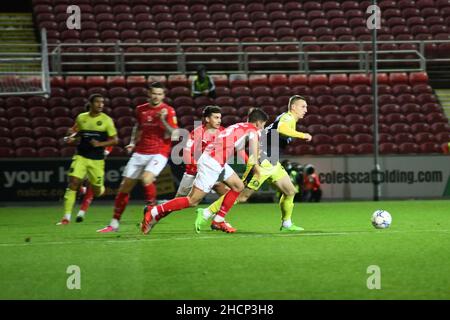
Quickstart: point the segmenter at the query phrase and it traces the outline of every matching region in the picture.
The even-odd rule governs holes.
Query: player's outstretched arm
[[[283,135],[286,136],[294,138],[298,138],[310,141],[312,140],[312,136],[308,133],[304,133],[291,128],[290,128],[288,124],[281,122],[278,128],[278,132]]]

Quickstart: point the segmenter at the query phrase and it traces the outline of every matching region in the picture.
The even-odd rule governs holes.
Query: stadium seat
[[[419,153],[420,148],[418,147],[420,146],[412,142],[404,142],[406,143],[401,143],[398,147],[398,152],[402,154],[408,154],[415,153]]]
[[[371,134],[371,129],[366,124],[356,123],[358,124],[353,124],[348,127],[350,133],[355,135],[359,133],[362,134]]]
[[[0,158],[11,158],[15,156],[15,153],[13,148],[0,145]]]
[[[332,137],[332,141],[334,145],[343,144],[349,144],[353,143],[353,141],[352,137],[348,134],[344,134],[340,133],[342,134],[336,134]]]
[[[21,126],[26,127],[30,126],[30,120],[26,117],[15,117],[10,119],[9,120],[9,127],[13,128],[15,127],[19,127]]]
[[[349,127],[343,124],[333,124],[329,126],[328,131],[330,135],[342,134],[346,134],[349,133],[350,130]]]
[[[442,153],[442,150],[438,143],[432,142],[427,142],[419,145],[420,151],[420,152],[425,153]]]
[[[335,148],[333,145],[327,144],[320,144],[315,147],[315,154],[320,155],[330,155],[335,153]]]
[[[394,136],[394,141],[398,144],[409,142],[415,142],[414,137],[412,134],[408,133],[399,133]]]
[[[37,155],[36,149],[31,147],[20,147],[15,150],[15,153],[17,157],[35,158]]]
[[[388,142],[386,142],[380,144],[379,150],[381,154],[393,154],[398,153],[398,148],[396,144]]]
[[[354,154],[358,153],[358,152],[355,146],[351,144],[348,143],[345,143],[337,145],[335,149],[337,155],[338,154],[345,155],[350,154]]]
[[[76,148],[74,147],[63,147],[60,151],[61,156],[64,157],[71,157],[75,154],[76,150]]]
[[[431,132],[431,128],[429,124],[425,123],[413,123],[415,124],[411,124],[410,128],[412,133],[414,134],[427,132]]]
[[[313,146],[309,145],[298,145],[293,148],[293,154],[298,155],[310,155],[315,154],[315,149]]]

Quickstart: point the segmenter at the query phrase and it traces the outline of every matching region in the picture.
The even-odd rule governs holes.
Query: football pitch
[[[148,236],[140,234],[137,224],[142,216],[142,206],[130,205],[123,216],[120,232],[102,235],[94,232],[110,221],[113,202],[102,204],[94,202],[84,222],[61,227],[54,224],[61,216],[61,206],[0,207],[0,299],[262,299],[450,299],[450,200],[415,201],[355,202],[344,202],[311,204],[297,203],[294,210],[293,221],[306,229],[302,233],[279,233],[279,212],[277,204],[245,204],[234,206],[227,219],[239,230],[235,235],[206,230],[197,235],[194,231],[195,209],[189,209],[174,213],[156,225]],[[391,213],[394,221],[389,229],[375,230],[370,223],[371,213],[377,209],[385,209]],[[76,282],[71,268],[80,268]],[[70,283],[79,283],[79,288],[71,289]]]

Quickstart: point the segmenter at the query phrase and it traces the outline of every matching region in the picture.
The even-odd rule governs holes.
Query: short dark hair
[[[202,113],[202,117],[209,117],[214,113],[222,113],[220,107],[215,105],[209,105],[204,108]]]
[[[288,104],[288,110],[290,110],[292,106],[296,101],[301,100],[306,101],[306,98],[304,96],[298,95],[294,95],[290,97]]]
[[[268,121],[269,117],[264,111],[258,108],[253,108],[250,112],[248,116],[248,122],[250,122],[254,123],[258,121]]]
[[[165,90],[166,89],[164,85],[160,82],[154,81],[156,82],[152,82],[149,87],[149,90],[151,90],[155,88],[161,89]]]
[[[198,65],[197,68],[197,72],[206,71],[206,67],[205,66],[201,64],[202,65]]]
[[[86,107],[85,105],[87,111],[91,110],[90,109],[90,105],[94,102],[96,98],[102,98],[104,97],[100,94],[96,93],[92,94],[88,97],[88,103],[86,103]]]

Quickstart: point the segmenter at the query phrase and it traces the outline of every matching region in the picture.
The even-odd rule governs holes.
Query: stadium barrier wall
[[[380,156],[381,174],[381,199],[410,198],[439,198],[450,197],[450,157],[443,155],[415,156],[384,156]],[[374,167],[373,156],[359,156],[339,157],[331,156],[329,157],[288,157],[289,161],[297,162],[303,165],[313,164],[320,179],[324,199],[372,199],[374,190],[372,182],[372,171]]]
[[[437,198],[450,197],[450,160],[448,156],[440,155],[430,156],[384,156],[380,157],[382,185],[381,184],[382,199],[397,198]],[[70,165],[70,159],[6,159],[0,161],[0,201],[4,202],[23,201],[52,201],[62,199],[67,183],[67,171]],[[323,192],[323,199],[347,200],[354,199],[373,199],[373,186],[371,178],[373,167],[373,158],[369,156],[329,157],[322,157],[288,157],[287,159],[304,165],[309,163],[314,165],[321,181]],[[106,160],[105,186],[107,191],[103,199],[113,200],[122,178],[121,174],[128,158],[111,159]],[[174,167],[167,166],[157,180],[158,198],[172,198],[176,190],[176,181],[181,178],[180,166]],[[265,183],[258,194],[268,200],[272,199],[275,192],[269,185]],[[132,199],[143,199],[143,194],[139,185],[132,193]],[[236,171],[241,174],[244,170],[244,165],[235,166]]]
[[[52,160],[46,159],[10,159],[8,160],[0,160],[0,187],[1,201],[5,202],[24,201],[49,201],[62,200],[67,184],[67,173],[71,163],[70,159],[56,159]],[[122,172],[129,158],[118,159],[107,159],[105,162],[105,194],[101,199],[114,199],[122,179]],[[158,196],[173,196],[176,190],[174,182],[173,173],[170,166],[166,167],[158,178],[157,184]],[[138,185],[132,192],[132,199],[144,199],[142,188]]]

